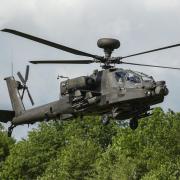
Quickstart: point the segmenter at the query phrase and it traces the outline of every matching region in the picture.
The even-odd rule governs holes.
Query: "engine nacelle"
[[[95,84],[95,80],[93,78],[86,76],[81,76],[81,77],[70,79],[69,79],[65,81],[63,81],[60,83],[61,95],[64,95],[72,92],[78,89],[81,90],[90,90],[92,89],[94,84]]]

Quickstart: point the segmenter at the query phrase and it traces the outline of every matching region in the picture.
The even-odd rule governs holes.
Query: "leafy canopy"
[[[109,125],[103,126],[98,117],[86,117],[82,122],[80,119],[64,122],[57,122],[41,123],[38,128],[30,132],[26,140],[22,140],[16,143],[13,139],[7,137],[3,129],[0,130],[0,179],[37,179],[46,180],[50,179],[75,180],[85,180],[100,179],[98,180],[137,179],[151,180],[158,179],[176,179],[180,178],[180,113],[174,113],[170,111],[166,113],[160,108],[156,108],[151,117],[145,118],[140,120],[138,129],[134,131],[120,123],[116,123],[112,121]]]

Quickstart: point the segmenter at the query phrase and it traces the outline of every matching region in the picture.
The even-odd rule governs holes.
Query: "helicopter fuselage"
[[[93,106],[89,105],[83,107],[83,103],[73,103],[79,108],[79,112],[84,111],[81,113],[89,114],[89,115],[93,114],[97,114],[101,115],[106,113],[111,115],[114,118],[121,120],[134,117],[135,116],[140,116],[150,110],[150,106],[163,102],[164,98],[168,93],[168,90],[164,81],[155,82],[153,78],[142,73],[136,72],[129,70],[119,69],[114,68],[110,69],[104,70],[97,72],[96,70],[91,76],[94,80],[94,86],[92,86],[96,88],[90,90],[86,92],[84,96],[79,90],[74,90],[80,92],[76,94],[81,94],[82,98],[82,102],[84,100],[87,94],[92,92],[92,97],[99,102],[94,101]],[[76,96],[72,96],[72,97],[76,98]]]
[[[51,103],[25,111],[20,115],[13,118],[12,122],[14,125],[27,124],[33,123],[38,121],[56,119],[62,120],[66,120],[73,117],[91,115],[102,115],[106,114],[111,117],[118,120],[123,120],[135,117],[140,118],[146,116],[152,105],[154,105],[163,102],[164,98],[168,93],[168,90],[164,81],[155,82],[153,78],[145,74],[129,70],[112,68],[100,71],[95,70],[93,74],[89,76],[82,76],[77,78],[71,79],[66,80],[61,82],[60,87],[61,95],[60,99]]]

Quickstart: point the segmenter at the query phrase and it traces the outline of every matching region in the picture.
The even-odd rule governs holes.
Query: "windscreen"
[[[139,72],[134,72],[137,74],[140,76],[141,76],[142,80],[146,82],[153,81],[154,81],[153,77],[151,76],[149,76],[143,73]]]

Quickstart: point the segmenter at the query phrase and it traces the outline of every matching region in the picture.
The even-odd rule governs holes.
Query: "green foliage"
[[[1,170],[1,169],[6,158],[9,154],[10,149],[11,149],[15,142],[15,140],[11,138],[7,137],[7,133],[4,129],[2,125],[0,123],[0,172]]]
[[[113,133],[113,125],[107,126],[103,126],[97,118],[92,119],[88,117],[82,121],[78,120],[80,119],[62,123],[55,122],[45,123],[41,123],[38,129],[33,131],[29,133],[27,140],[20,141],[16,145],[11,151],[10,155],[5,162],[0,175],[1,178],[6,179],[7,177],[10,179],[34,179],[37,177],[41,177],[46,171],[48,172],[54,167],[53,163],[57,163],[59,162],[58,158],[65,157],[63,164],[59,165],[56,172],[58,176],[64,175],[64,173],[60,173],[63,165],[66,165],[66,175],[69,171],[71,162],[77,163],[79,165],[74,167],[74,170],[70,170],[75,173],[71,176],[77,176],[76,174],[86,176],[82,174],[88,174],[87,170],[92,171],[90,167],[96,159],[96,154],[100,153],[106,147],[111,143],[111,138],[115,133],[115,129]],[[87,173],[81,173],[81,168],[85,168],[84,172]],[[79,162],[75,162],[74,160],[75,156]],[[76,155],[82,150],[79,156]]]
[[[48,179],[60,179],[83,180],[88,177],[91,177],[93,173],[94,168],[93,165],[95,161],[98,157],[101,151],[101,148],[91,140],[90,139],[86,140],[79,139],[75,138],[72,138],[68,143],[69,145],[62,149],[57,158],[56,161],[51,161],[51,162],[45,173],[41,179],[43,180]]]
[[[42,174],[46,168],[48,164],[48,163],[51,159],[55,158],[59,148],[63,145],[64,141],[64,137],[60,135],[62,130],[64,129],[59,126],[55,126],[54,124],[42,123],[38,129],[33,131],[29,134],[28,138],[29,139],[18,142],[15,147],[11,150],[11,154],[10,155],[7,159],[0,174],[1,177],[5,179],[8,177],[10,179],[33,179]]]
[[[169,113],[165,114],[161,109],[156,109],[152,117],[146,118],[141,121],[139,126],[137,130],[133,131],[129,129],[120,128],[113,140],[113,145],[107,149],[107,150],[97,162],[96,170],[97,172],[96,179],[174,179],[178,176],[180,176],[179,171],[180,173],[180,137],[179,139],[180,131],[180,114],[175,114]],[[111,174],[108,173],[110,170]]]
[[[115,123],[111,123],[107,126],[103,126],[98,118],[87,117],[82,121],[78,119],[65,122],[59,122],[41,123],[38,129],[31,131],[26,140],[22,140],[14,145],[14,141],[6,136],[5,132],[0,133],[0,143],[4,153],[0,153],[1,163],[0,179],[32,179],[47,180],[51,179],[74,180],[91,180],[95,179],[104,180],[134,180],[138,179],[149,180],[160,179],[164,180],[169,179],[180,179],[180,114],[171,111],[164,113],[161,108],[156,108],[152,116],[141,120],[138,128],[134,132],[128,127]]]

